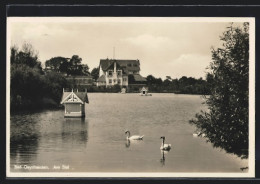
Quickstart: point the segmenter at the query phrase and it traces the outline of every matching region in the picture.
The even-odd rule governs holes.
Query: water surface
[[[234,155],[228,154],[224,151],[219,149],[213,148],[212,144],[206,142],[204,138],[195,138],[192,134],[196,129],[187,122],[198,112],[207,108],[202,105],[203,99],[198,95],[155,94],[146,97],[133,94],[89,93],[89,98],[90,104],[87,105],[85,119],[77,118],[64,118],[64,110],[48,110],[31,113],[23,113],[12,115],[10,127],[11,139],[10,152],[11,161],[10,166],[11,172],[114,172],[242,172],[240,167],[247,167],[247,160],[242,160]],[[144,141],[135,141],[127,142],[125,134],[125,130],[130,130],[131,134],[145,135]],[[164,153],[160,152],[161,136],[166,136],[166,143],[170,143],[173,147],[169,152]],[[45,167],[39,169],[40,166]]]

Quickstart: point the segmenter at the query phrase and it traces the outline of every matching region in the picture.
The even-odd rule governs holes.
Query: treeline
[[[81,63],[82,59],[78,55],[74,55],[70,58],[60,57],[54,57],[50,59],[45,62],[45,66],[46,70],[54,71],[58,73],[62,73],[68,75],[89,75],[89,68],[87,64],[83,64]]]
[[[205,81],[201,78],[197,79],[192,77],[188,77],[184,76],[179,79],[171,79],[168,75],[165,80],[160,79],[162,78],[157,78],[151,75],[146,76],[147,82],[144,82],[144,86],[148,87],[149,88],[149,92],[156,93],[166,93],[187,94],[196,94],[205,95],[209,94],[209,90],[211,78],[210,74],[209,76],[208,74]],[[115,85],[110,87],[100,86],[89,86],[88,88],[88,92],[119,92],[121,91],[121,87],[119,85]],[[140,92],[140,88],[143,87],[142,85],[129,85],[127,88],[127,92],[131,92],[129,93],[136,92]]]
[[[10,58],[11,64],[11,86],[10,95],[11,111],[15,110],[44,108],[45,107],[57,107],[60,101],[63,87],[69,87],[69,85],[65,78],[60,74],[55,72],[51,72],[44,74],[40,61],[39,61],[37,52],[33,48],[30,44],[25,43],[20,50],[17,46],[11,46],[11,54]]]
[[[86,75],[91,75],[95,81],[98,77],[99,70],[95,67],[90,74],[88,65],[81,63],[82,59],[78,56],[74,54],[71,58],[57,57],[53,57],[45,62],[45,69],[43,69],[38,57],[38,53],[34,50],[31,44],[25,43],[20,50],[17,46],[11,46],[11,54],[10,58],[11,64],[11,92],[10,96],[11,110],[46,108],[59,106],[62,94],[62,88],[81,88],[70,81],[66,80],[65,76]],[[187,94],[208,94],[208,82],[207,82],[201,78],[197,79],[189,77],[183,77],[179,79],[172,79],[168,76],[164,81],[160,78],[156,78],[150,74],[147,78],[147,82],[145,85],[149,87],[149,92],[169,92]],[[88,87],[88,92],[109,92],[113,93],[121,91],[121,88],[118,84],[112,87],[98,87],[93,85]],[[132,87],[130,85],[127,92],[139,92],[139,87]]]
[[[160,78],[156,78],[151,75],[146,76],[147,81],[147,85],[149,89],[149,92],[161,92],[159,93],[168,92],[186,94],[201,94],[205,95],[209,93],[210,78],[211,77],[207,76],[207,80],[203,80],[202,78],[196,79],[192,77],[188,77],[184,76],[179,79],[171,79],[171,77],[167,76],[165,80],[163,80]]]

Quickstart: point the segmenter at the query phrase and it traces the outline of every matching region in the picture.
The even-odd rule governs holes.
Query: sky
[[[15,45],[20,48],[24,42],[32,44],[33,48],[38,51],[39,58],[43,67],[46,60],[59,56],[71,58],[74,54],[82,58],[82,63],[89,66],[91,71],[94,67],[98,67],[100,59],[112,58],[119,59],[139,59],[141,69],[140,74],[145,77],[150,74],[156,77],[160,77],[164,80],[167,75],[173,78],[179,78],[183,76],[199,78],[205,78],[206,70],[211,61],[211,47],[217,48],[223,45],[219,38],[230,24],[229,22],[204,21],[197,21],[193,22],[185,21],[175,21],[178,19],[168,18],[163,18],[159,19],[153,18],[136,18],[132,19],[122,18],[92,18],[82,19],[72,18],[67,20],[66,18],[58,19],[53,18],[43,19],[38,18],[17,19],[13,18],[12,21],[8,20],[8,31],[11,45]],[[115,54],[112,53],[115,47]]]

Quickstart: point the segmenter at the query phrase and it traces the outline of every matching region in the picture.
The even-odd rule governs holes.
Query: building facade
[[[104,86],[108,87],[111,86],[118,85],[122,87],[127,87],[132,84],[144,84],[146,83],[146,79],[140,75],[140,61],[138,60],[128,60],[108,59],[102,59],[100,60],[99,69],[99,77],[97,80],[97,86]]]
[[[92,76],[83,75],[79,75],[77,76],[66,76],[66,80],[68,81],[70,85],[74,87],[74,88],[87,89],[88,87],[93,85],[93,80]]]

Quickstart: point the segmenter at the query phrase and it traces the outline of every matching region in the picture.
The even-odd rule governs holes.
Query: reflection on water
[[[71,148],[74,151],[81,151],[85,149],[87,144],[88,138],[88,123],[86,119],[76,118],[64,118],[61,113],[61,111],[46,111],[32,114],[18,115],[12,117],[11,120],[10,144],[11,160],[11,166],[15,164],[16,165],[41,164],[46,165],[47,161],[44,159],[49,159],[48,156],[55,158],[56,153],[56,161],[50,161],[47,165],[52,165],[57,162],[62,164],[69,162],[65,158],[61,159],[60,155],[64,152],[68,152]]]
[[[13,122],[11,125],[10,140],[10,146],[11,160],[16,160],[14,161],[18,164],[23,163],[27,163],[36,159],[36,155],[38,148],[38,143],[40,138],[39,127],[36,122],[34,118],[30,118],[30,116],[18,116],[14,118],[12,118]]]
[[[166,161],[165,154],[169,154],[167,153],[171,151],[169,151],[161,150],[161,157],[160,161],[162,166],[166,165],[165,164],[165,159]]]
[[[125,147],[128,148],[129,148],[131,143],[130,140],[127,139],[126,144],[125,142]]]
[[[85,118],[66,118],[63,123],[62,126],[62,132],[61,134],[63,143],[66,144],[70,145],[74,147],[75,146],[77,147],[82,145],[86,146],[86,145],[88,138],[88,133],[87,128],[88,130],[88,124]]]
[[[28,172],[20,169],[15,170],[14,165],[24,164],[29,165],[44,166],[48,166],[50,170],[44,170],[44,172],[156,172],[248,172],[247,160],[242,160],[233,155],[224,153],[225,151],[213,148],[211,144],[206,142],[203,138],[197,139],[193,138],[193,134],[196,129],[187,122],[198,112],[206,106],[201,105],[202,100],[199,96],[193,95],[155,94],[150,98],[142,97],[136,94],[108,94],[100,93],[96,94],[90,93],[89,96],[91,103],[86,106],[86,118],[64,118],[64,110],[48,110],[39,112],[15,114],[11,115],[10,132],[10,166],[11,172]],[[174,151],[160,153],[161,140],[157,139],[162,135],[167,136],[167,142],[171,143],[174,147]],[[126,141],[124,133],[126,129],[130,129],[138,135],[145,135],[145,139],[140,141]],[[68,170],[54,170],[53,167],[58,168],[64,164]],[[37,170],[30,170],[29,172],[40,172]]]
[[[131,140],[127,139],[125,145],[126,148],[129,148],[131,144],[134,145],[138,145],[142,144],[143,140],[142,139],[140,140]]]
[[[166,165],[165,164],[165,160],[164,151],[161,151],[161,154],[162,156],[160,160],[162,166]]]

